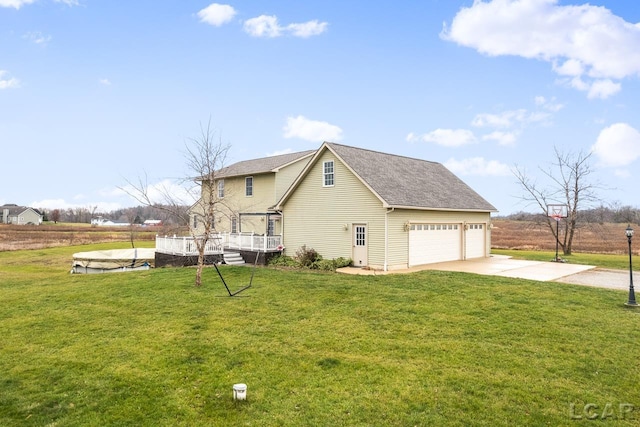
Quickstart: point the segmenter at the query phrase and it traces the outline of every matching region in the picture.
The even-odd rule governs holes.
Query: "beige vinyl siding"
[[[274,193],[275,177],[273,173],[268,174],[252,175],[247,175],[253,177],[253,196],[246,196],[245,189],[245,180],[246,176],[225,178],[225,189],[224,198],[219,200],[218,207],[219,212],[216,216],[215,227],[216,231],[225,232],[231,232],[231,217],[239,218],[239,213],[265,213],[275,204]],[[266,220],[261,222],[260,217],[242,216],[242,232],[254,232],[262,234],[266,232]],[[217,184],[214,189],[217,191]]]
[[[310,159],[307,157],[280,169],[277,171],[275,179],[275,202],[279,201],[280,199],[289,188],[304,168]]]
[[[294,255],[297,250],[304,245],[315,250],[326,259],[352,256],[352,225],[357,222],[367,225],[368,265],[382,265],[384,258],[384,219],[385,211],[380,200],[371,193],[331,152],[326,151],[318,160],[286,202],[283,208],[284,226],[283,234],[287,255]],[[334,186],[323,187],[323,162],[334,160]]]

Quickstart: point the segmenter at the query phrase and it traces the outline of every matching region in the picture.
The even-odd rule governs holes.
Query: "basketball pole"
[[[558,217],[554,217],[554,218],[556,221],[556,250],[555,261],[558,262],[558,256],[559,238],[559,219]]]

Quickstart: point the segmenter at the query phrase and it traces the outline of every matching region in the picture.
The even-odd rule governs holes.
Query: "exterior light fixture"
[[[632,239],[634,232],[633,228],[629,224],[625,231],[626,236],[628,240],[629,254],[629,267],[630,277],[629,294],[628,301],[625,305],[634,307],[638,306],[635,297],[633,282],[632,257],[632,250],[631,245]]]

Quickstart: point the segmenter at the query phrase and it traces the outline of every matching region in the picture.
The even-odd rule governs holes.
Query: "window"
[[[236,217],[232,217],[231,220],[231,233],[237,233],[237,219]]]
[[[197,215],[193,215],[193,228],[196,229],[197,229],[198,225],[198,220]]]
[[[275,222],[273,219],[269,218],[268,220],[267,227],[267,236],[273,236],[274,234],[275,226]]]
[[[218,198],[224,198],[224,179],[222,179],[218,181]]]
[[[245,195],[248,197],[253,195],[253,177],[246,177],[245,180]]]
[[[366,242],[365,239],[366,228],[363,226],[356,226],[355,229],[355,245],[358,246],[365,246]]]
[[[332,161],[327,161],[323,163],[323,186],[327,187],[328,186],[333,186],[334,184],[334,162]]]

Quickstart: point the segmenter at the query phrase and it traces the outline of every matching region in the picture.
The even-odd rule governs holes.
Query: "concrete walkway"
[[[541,281],[552,281],[621,290],[629,289],[629,273],[621,270],[613,270],[599,269],[594,266],[549,262],[521,260],[514,260],[508,256],[498,255],[493,255],[488,258],[482,258],[463,261],[455,261],[430,264],[399,270],[395,270],[386,272],[352,267],[338,269],[340,273],[375,275],[406,273],[427,270],[452,271],[517,278]]]

